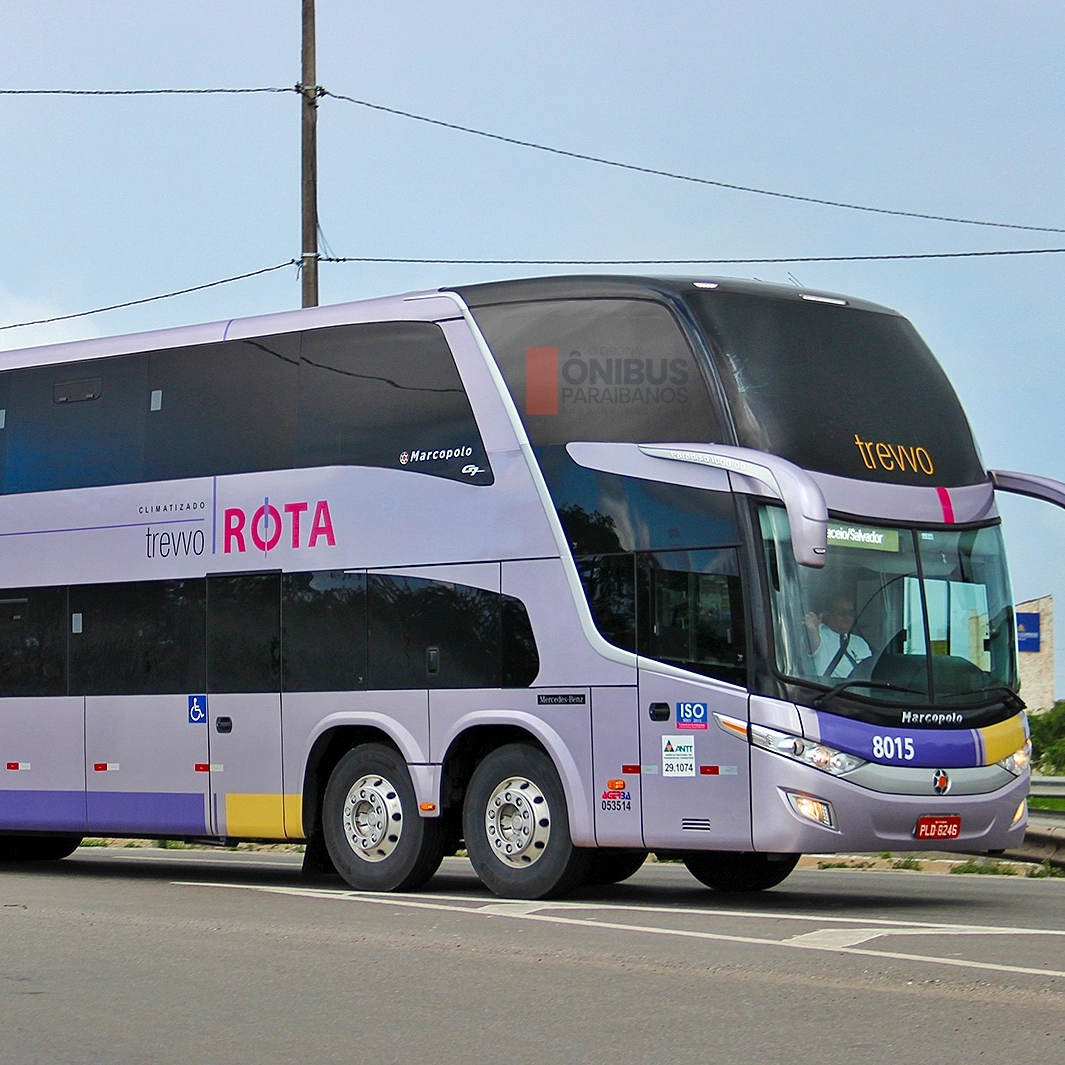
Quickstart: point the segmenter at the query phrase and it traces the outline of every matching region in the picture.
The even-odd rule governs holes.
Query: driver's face
[[[855,621],[855,610],[853,602],[847,599],[833,600],[823,614],[824,623],[836,633],[843,634],[850,631]]]

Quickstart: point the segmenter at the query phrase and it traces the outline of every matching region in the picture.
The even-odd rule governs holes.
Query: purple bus
[[[1024,836],[1030,743],[1017,678],[1015,621],[994,495],[998,489],[1065,503],[1064,486],[1036,477],[985,471],[953,388],[911,325],[893,311],[852,299],[742,281],[590,276],[509,281],[0,354],[0,861],[64,858],[85,836],[306,841],[305,869],[336,872],[355,889],[415,889],[462,845],[484,885],[503,897],[543,898],[632,876],[649,852],[682,859],[698,881],[721,891],[754,891],[780,884],[803,853],[913,849],[1001,852]]]

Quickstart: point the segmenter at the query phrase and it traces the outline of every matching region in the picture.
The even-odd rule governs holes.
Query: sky
[[[318,83],[332,93],[515,139],[726,184],[891,210],[1062,230],[1042,232],[917,219],[838,208],[622,170],[463,133],[328,97],[318,107],[319,209],[324,254],[375,259],[640,260],[643,266],[460,265],[374,262],[321,264],[322,304],[513,276],[583,271],[750,277],[857,296],[896,308],[912,320],[943,364],[966,408],[987,466],[1065,479],[1065,254],[728,265],[719,260],[956,253],[1065,247],[1065,84],[1065,3],[964,0],[702,0],[522,0],[391,0],[386,4],[317,0]],[[138,97],[0,96],[0,326],[65,315],[162,294],[290,262],[300,254],[300,99],[288,93]],[[0,0],[0,89],[290,88],[300,80],[300,0]],[[296,268],[291,267],[170,299],[35,327],[0,330],[0,349],[268,313],[300,305]],[[1001,502],[1017,600],[1054,594],[1058,607],[1057,693],[1065,695],[1065,511],[1009,496]]]

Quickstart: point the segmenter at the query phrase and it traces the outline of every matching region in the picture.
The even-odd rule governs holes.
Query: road
[[[777,889],[747,898],[719,896],[700,887],[680,865],[648,865],[626,884],[583,891],[558,903],[505,902],[484,892],[463,859],[449,859],[423,892],[402,896],[359,895],[336,883],[309,885],[300,880],[297,855],[222,851],[82,850],[61,863],[0,871],[0,1061],[5,1065],[132,1063],[412,1063],[671,1063],[874,1063],[1058,1062],[1065,1030],[1065,880],[842,870],[799,870]]]

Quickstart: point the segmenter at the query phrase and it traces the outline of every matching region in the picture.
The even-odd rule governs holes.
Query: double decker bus
[[[1065,486],[1039,477],[985,470],[953,388],[911,324],[891,310],[849,298],[746,281],[589,276],[505,281],[0,355],[0,861],[61,859],[86,836],[306,841],[306,868],[336,871],[357,890],[412,890],[462,845],[482,883],[502,897],[543,898],[633,875],[650,851],[679,858],[712,889],[752,892],[781,883],[802,854],[912,849],[1001,852],[1025,833],[1030,744],[1017,678],[1015,621],[994,493],[1017,492],[1065,505]]]

